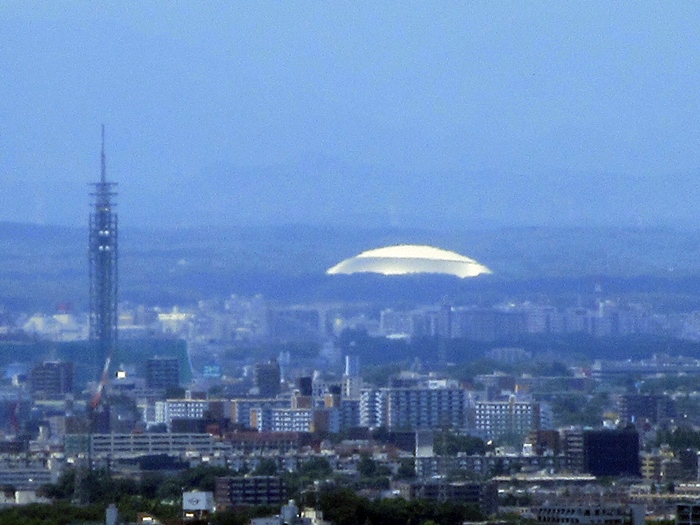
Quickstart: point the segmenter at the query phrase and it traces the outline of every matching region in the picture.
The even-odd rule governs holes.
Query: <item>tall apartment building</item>
[[[282,409],[271,409],[271,425],[270,430],[274,432],[310,432],[312,427],[313,417],[313,409],[299,409],[286,408]]]
[[[397,429],[465,428],[467,420],[467,400],[465,391],[458,388],[384,388],[363,391],[360,400],[360,425],[368,427],[386,427],[390,429]]]
[[[323,431],[336,433],[340,431],[340,414],[338,408],[328,408],[324,409],[314,408],[289,408],[279,409],[270,410],[270,423],[269,430],[273,432],[314,432]]]
[[[578,428],[568,428],[560,431],[560,439],[561,445],[565,458],[565,465],[567,470],[572,473],[583,473],[585,468],[584,459],[584,434],[582,429]]]
[[[483,309],[469,308],[457,308],[452,310],[451,337],[456,338],[465,338],[477,341],[508,341],[513,340],[526,331],[526,318],[524,313],[514,310]]]
[[[290,403],[289,399],[265,399],[244,398],[240,399],[235,399],[231,401],[231,421],[235,424],[248,428],[255,428],[262,431],[271,430],[271,413],[272,409],[279,409],[290,408]]]
[[[380,312],[379,330],[382,335],[387,336],[398,336],[409,337],[414,335],[415,329],[415,320],[420,314],[410,311],[395,311],[391,309],[387,309]]]
[[[552,428],[553,420],[551,408],[547,403],[541,403],[525,401],[517,401],[513,396],[509,401],[477,401],[474,405],[474,425],[477,432],[489,439],[496,439],[505,435],[525,436],[533,430]]]
[[[367,428],[377,428],[385,426],[386,416],[386,389],[367,389],[361,391],[360,402],[360,426]]]
[[[360,427],[361,426],[360,403],[360,398],[356,399],[343,399],[341,406],[340,404],[339,414],[340,420],[339,424],[341,430]]]
[[[343,376],[342,383],[342,394],[344,398],[351,399],[360,399],[361,393],[363,386],[363,381],[362,377],[358,376]]]

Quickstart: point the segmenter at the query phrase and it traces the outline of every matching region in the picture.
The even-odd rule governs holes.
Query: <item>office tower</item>
[[[646,420],[653,424],[658,424],[665,420],[675,417],[675,402],[671,397],[664,395],[640,394],[624,394],[620,396],[618,404],[620,416],[622,420],[628,423],[633,423]]]
[[[166,389],[170,387],[175,387],[179,386],[179,364],[177,358],[171,357],[155,357],[147,360],[146,365],[146,384],[147,388],[156,389]]]
[[[305,376],[297,378],[297,388],[301,396],[306,396],[311,397],[313,393],[313,378],[310,376]]]
[[[343,376],[342,386],[343,390],[343,397],[350,399],[359,399],[363,385],[362,379],[360,376],[360,360],[358,355],[345,355],[345,372]]]
[[[438,321],[438,360],[441,365],[445,365],[447,361],[447,347],[448,341],[452,336],[452,308],[448,299],[444,298],[440,306]]]
[[[254,374],[254,383],[258,390],[259,396],[263,398],[274,398],[280,393],[280,382],[281,376],[279,364],[274,358],[265,363],[259,363],[255,365]]]
[[[624,476],[635,477],[640,476],[640,440],[638,432],[633,429],[614,430],[585,430],[583,434],[584,471],[595,476]]]
[[[291,353],[285,350],[280,352],[278,356],[278,362],[280,366],[281,381],[285,381],[290,377],[288,377],[291,364],[292,360],[291,359]]]
[[[355,355],[345,355],[345,376],[355,377],[360,375],[360,360],[359,356]]]
[[[36,398],[43,399],[62,396],[72,392],[74,367],[72,362],[44,362],[33,367],[30,373],[30,385],[32,393]]]

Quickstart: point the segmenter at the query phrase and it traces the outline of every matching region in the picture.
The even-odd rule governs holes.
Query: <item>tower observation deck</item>
[[[106,172],[104,126],[102,126],[101,157],[101,166],[100,181],[91,185],[92,209],[89,221],[89,252],[90,312],[89,317],[90,339],[93,343],[93,349],[105,363],[100,383],[93,404],[99,403],[100,395],[108,376],[110,364],[117,345],[117,331],[118,271],[118,227],[117,215],[114,210],[117,184],[106,180]]]

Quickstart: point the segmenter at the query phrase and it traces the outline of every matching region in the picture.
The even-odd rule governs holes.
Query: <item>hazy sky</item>
[[[99,126],[106,123],[109,178],[119,183],[120,224],[158,226],[207,224],[300,223],[427,225],[434,227],[500,224],[553,224],[676,225],[695,228],[700,190],[700,2],[495,2],[278,2],[126,2],[3,0],[0,4],[0,220],[86,225],[88,183],[99,176]]]

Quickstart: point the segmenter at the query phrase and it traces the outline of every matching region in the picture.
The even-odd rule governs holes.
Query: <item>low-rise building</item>
[[[217,508],[222,509],[236,506],[271,505],[280,504],[286,500],[287,495],[284,480],[278,476],[252,476],[248,477],[217,477],[215,497]]]
[[[700,504],[696,503],[682,503],[676,505],[676,514],[675,525],[696,525],[700,524]]]
[[[78,447],[84,443],[89,443],[92,458],[105,457],[131,457],[145,455],[156,455],[161,454],[183,456],[189,453],[202,454],[213,454],[215,447],[215,438],[209,434],[165,433],[156,433],[134,434],[110,434],[70,435],[66,436],[66,455],[86,452]]]
[[[169,430],[174,419],[203,419],[209,410],[209,401],[201,399],[171,399],[164,401],[155,401],[155,424],[166,424]]]
[[[561,525],[568,524],[593,525],[645,525],[645,508],[640,505],[546,505],[539,507],[533,508],[532,511],[538,523],[544,523]]]
[[[498,510],[498,493],[497,484],[492,482],[449,482],[442,479],[437,480],[419,481],[408,483],[400,483],[396,484],[399,494],[406,499],[422,499],[430,501],[455,503],[460,504],[473,504],[478,506],[480,511],[486,516],[495,514]]]

